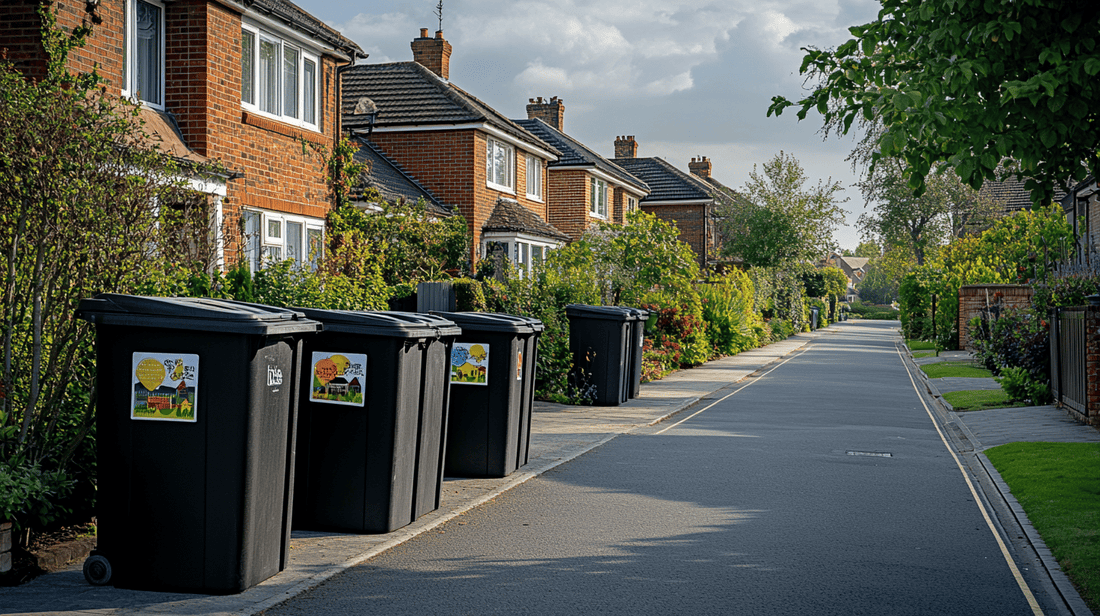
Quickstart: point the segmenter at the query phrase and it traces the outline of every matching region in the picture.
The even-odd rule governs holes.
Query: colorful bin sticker
[[[489,345],[481,343],[468,343],[456,342],[453,347],[451,358],[451,382],[455,383],[479,385],[488,385],[487,370],[489,354]]]
[[[186,422],[197,422],[197,400],[199,356],[194,354],[182,354],[135,352],[132,357],[132,382],[131,419]]]
[[[523,359],[523,353],[522,349],[517,351],[517,356],[516,381],[522,381]]]
[[[323,352],[312,352],[312,361],[311,400],[319,403],[364,407],[364,388],[367,363],[367,356],[363,354]]]

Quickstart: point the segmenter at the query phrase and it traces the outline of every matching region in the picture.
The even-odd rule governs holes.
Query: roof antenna
[[[439,1],[435,8],[435,14],[437,15],[439,22],[439,26],[438,30],[443,31],[442,23],[443,19],[443,0],[439,0]]]

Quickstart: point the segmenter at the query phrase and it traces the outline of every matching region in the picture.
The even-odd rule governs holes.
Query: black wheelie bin
[[[460,330],[452,321],[429,315],[397,312],[360,312],[301,308],[308,317],[324,324],[324,331],[304,344],[304,367],[300,401],[294,528],[372,533],[384,533],[400,528],[440,506],[448,401],[449,350]]]
[[[527,462],[529,447],[530,418],[538,333],[542,331],[542,323],[536,319],[504,314],[468,312],[432,312],[455,323],[463,330],[453,346],[450,364],[451,408],[448,422],[445,475],[460,477],[505,477]]]
[[[632,323],[638,319],[630,310],[619,307],[571,304],[566,307],[566,314],[570,324],[570,347],[575,370],[595,386],[595,404],[602,406],[616,406],[628,401],[631,388],[628,373],[632,373],[630,349],[632,341]]]
[[[630,341],[628,343],[627,377],[629,381],[628,392],[628,398],[636,398],[639,394],[643,360],[643,350],[645,326],[650,314],[648,310],[628,307],[621,307],[631,313]]]
[[[167,298],[104,294],[81,302],[76,316],[96,324],[98,484],[98,549],[85,561],[84,574],[90,583],[151,590],[226,594],[244,591],[283,570],[288,562],[293,492],[294,430],[302,339],[315,334],[322,326],[296,311],[201,298]]]

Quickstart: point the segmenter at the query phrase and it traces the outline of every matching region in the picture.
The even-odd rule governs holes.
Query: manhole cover
[[[879,452],[857,451],[852,451],[850,450],[845,453],[851,456],[859,456],[880,457],[891,458],[892,454],[888,452]]]

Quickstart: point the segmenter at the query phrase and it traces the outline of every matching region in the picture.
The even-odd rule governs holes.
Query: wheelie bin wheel
[[[82,569],[87,582],[93,585],[100,586],[107,585],[111,579],[112,573],[112,569],[108,559],[101,555],[93,554],[86,559]]]

